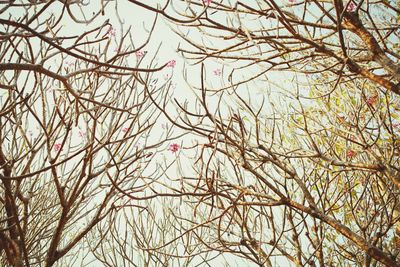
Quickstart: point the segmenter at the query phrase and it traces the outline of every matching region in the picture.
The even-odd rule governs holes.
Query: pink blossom
[[[171,143],[173,144],[170,144],[167,150],[173,152],[171,153],[176,153],[180,148],[179,144],[175,143]]]
[[[116,33],[115,29],[111,26],[109,26],[108,30],[107,28],[107,33],[108,37],[113,37],[117,34]]]
[[[222,70],[218,68],[219,69],[216,69],[213,71],[214,75],[219,76],[222,74]]]
[[[351,2],[347,4],[346,11],[349,12],[354,12],[356,9],[356,5],[352,2]]]
[[[212,0],[203,0],[204,5],[208,5],[207,6],[211,4],[212,2]]]
[[[294,0],[287,0],[291,3],[294,3],[296,1]]]
[[[140,51],[136,51],[135,54],[138,59],[140,59],[144,57],[144,55],[148,52],[146,51],[138,50]]]
[[[60,143],[56,143],[54,146],[54,150],[57,152],[59,152],[61,149],[62,148],[62,144]]]
[[[375,104],[378,98],[377,96],[372,96],[374,97],[369,97],[366,99],[366,103],[369,105],[371,105]]]
[[[124,127],[122,130],[122,132],[127,133],[130,129],[128,127]]]
[[[84,137],[85,136],[85,132],[80,130],[78,133],[80,137]]]
[[[70,67],[74,65],[76,63],[72,60],[70,61],[65,61],[64,64],[68,67]]]
[[[174,68],[176,65],[176,60],[170,60],[167,64],[166,66],[169,67]]]
[[[346,153],[347,157],[352,158],[356,156],[357,154],[358,153],[353,150],[348,150]]]
[[[400,125],[400,123],[393,123],[392,126],[394,128],[398,128]]]

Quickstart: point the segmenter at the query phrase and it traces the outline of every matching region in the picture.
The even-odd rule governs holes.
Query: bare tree
[[[383,88],[399,94],[400,71],[398,64],[399,57],[398,50],[398,15],[400,11],[396,1],[314,1],[291,0],[279,1],[255,1],[251,3],[243,1],[173,1],[176,13],[167,12],[166,8],[158,10],[135,0],[128,0],[131,2],[164,15],[174,22],[191,29],[191,35],[181,34],[181,37],[187,40],[192,49],[179,49],[184,55],[199,62],[209,59],[219,59],[244,62],[242,68],[256,65],[261,71],[248,79],[262,75],[271,70],[288,70],[305,73],[324,73],[335,74],[336,80],[343,81],[356,78],[363,78],[378,84]],[[203,37],[199,40],[194,37],[193,30],[201,33]]]
[[[87,248],[93,242],[84,242],[90,236],[99,237],[100,241],[110,239],[110,219],[126,207],[138,211],[146,210],[146,206],[140,205],[140,197],[145,195],[151,183],[147,169],[156,149],[171,135],[159,136],[155,123],[160,113],[152,103],[166,101],[167,94],[162,89],[167,83],[156,82],[155,72],[165,67],[144,52],[143,48],[147,41],[140,45],[134,42],[129,29],[123,30],[123,25],[112,25],[107,18],[114,10],[111,1],[101,1],[102,5],[91,5],[85,1],[1,1],[0,6],[0,103],[1,107],[0,116],[0,266],[52,266],[56,263],[65,266],[80,265],[93,259],[89,252],[97,253],[98,248]],[[155,179],[160,173],[156,171],[150,175]],[[155,26],[155,21],[149,33],[149,39]]]
[[[177,235],[164,242],[164,246],[149,246],[150,250],[156,252],[184,241],[185,246],[201,253],[211,250],[236,255],[261,266],[278,266],[287,263],[298,266],[400,266],[399,251],[399,131],[399,101],[398,2],[392,1],[252,1],[168,1],[169,6],[155,7],[133,0],[128,1],[162,15],[180,26],[175,29],[186,42],[179,50],[193,63],[202,63],[199,85],[191,78],[187,80],[198,93],[197,103],[177,103],[181,113],[180,119],[170,118],[175,125],[191,132],[198,140],[194,145],[197,155],[193,166],[198,175],[183,177],[180,193],[186,196],[184,204],[193,216],[181,216],[182,211],[172,211],[176,219]],[[209,58],[222,65],[212,73],[225,81],[223,86],[215,88],[209,80]],[[292,86],[281,86],[270,73],[274,70],[288,73],[287,79],[279,78],[285,82],[292,79]],[[176,251],[175,256],[181,257],[189,253]]]
[[[178,48],[191,63],[198,64],[201,75],[184,74],[196,96],[183,103],[167,101],[173,89],[169,80],[158,79],[157,70],[175,65],[175,61],[160,65],[142,50],[148,41],[138,46],[121,20],[118,27],[106,19],[117,2],[104,1],[98,6],[79,1],[10,1],[1,4],[0,69],[1,106],[0,117],[0,177],[1,181],[0,232],[1,265],[17,266],[82,265],[94,260],[106,266],[128,265],[133,266],[194,266],[240,260],[257,266],[400,266],[399,177],[399,132],[398,2],[392,1],[252,1],[162,1],[157,5],[130,0],[130,7],[147,9],[178,24],[175,30],[186,42]],[[156,124],[162,115],[170,119],[169,126],[161,132]],[[166,141],[173,159],[162,162],[154,157],[164,154]],[[89,25],[90,29],[67,31],[63,25]],[[272,75],[272,70],[287,74],[284,78]],[[210,58],[221,66],[209,69]],[[185,144],[170,140],[184,136]],[[182,177],[169,173],[175,167]],[[215,86],[215,80],[223,80],[222,86]],[[157,16],[149,33],[151,37]]]

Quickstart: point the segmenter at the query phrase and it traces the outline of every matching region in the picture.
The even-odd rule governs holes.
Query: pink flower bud
[[[170,60],[167,64],[166,66],[169,67],[174,68],[176,65],[176,60]]]
[[[60,143],[56,143],[53,148],[54,148],[55,151],[58,152],[61,150],[62,146],[62,144]]]
[[[107,28],[107,33],[108,37],[113,37],[117,34],[116,33],[115,29],[111,26],[109,26],[108,30]]]
[[[356,10],[356,6],[353,2],[349,2],[351,3],[348,3],[346,10],[348,12],[354,12]]]
[[[378,98],[377,96],[372,96],[374,97],[369,97],[366,99],[366,103],[369,105],[371,105],[375,104]]]
[[[176,153],[180,148],[179,144],[175,143],[171,143],[173,144],[170,144],[167,150],[173,152],[171,153]]]
[[[136,51],[135,54],[138,59],[140,59],[144,57],[147,52],[147,51],[138,50],[140,51]]]
[[[214,75],[219,76],[222,74],[222,70],[218,68],[219,69],[216,69],[213,71]]]
[[[358,153],[353,150],[348,150],[346,153],[347,157],[352,158],[356,156],[357,154]]]

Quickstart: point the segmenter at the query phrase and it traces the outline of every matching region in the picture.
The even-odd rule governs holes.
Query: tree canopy
[[[105,1],[100,3],[78,1],[11,1],[0,5],[1,34],[0,39],[0,169],[0,263],[7,266],[90,266],[95,263],[110,266],[206,266],[210,265],[289,266],[400,266],[400,225],[399,186],[400,128],[399,1],[285,0],[236,1],[231,0]],[[138,13],[145,12],[152,18],[142,25],[147,37],[139,39],[120,8]],[[160,59],[162,48],[169,43],[176,44],[180,58]],[[167,25],[174,40],[160,40],[156,29]]]

